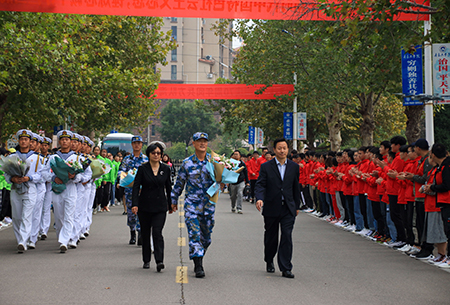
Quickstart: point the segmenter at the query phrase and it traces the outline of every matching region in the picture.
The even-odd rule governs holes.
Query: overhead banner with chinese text
[[[254,93],[265,86],[263,85],[228,84],[159,84],[159,85],[154,94],[154,98],[159,99],[276,99],[277,96],[291,94],[294,90],[294,86],[291,84],[281,84],[273,85],[265,89],[263,93],[259,94]]]
[[[281,0],[254,0],[250,1],[234,0],[0,0],[0,10],[7,11],[41,12],[54,13],[109,15],[142,16],[173,17],[244,19],[287,20],[291,19],[300,20],[335,20],[317,9],[319,4],[313,0],[309,1]],[[400,13],[395,19],[399,21],[414,21],[427,19],[428,15]],[[413,1],[420,4],[429,2],[421,0]],[[413,8],[414,11],[420,8]]]

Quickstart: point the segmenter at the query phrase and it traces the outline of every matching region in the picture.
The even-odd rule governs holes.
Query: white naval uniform
[[[49,174],[49,178],[43,180],[46,180],[45,185],[46,189],[44,198],[43,203],[41,219],[39,233],[47,235],[51,222],[51,210],[52,196],[53,192],[52,191],[51,177]],[[50,166],[49,160],[51,155],[47,155],[47,156],[44,162],[44,165],[48,167]]]
[[[38,238],[40,228],[44,199],[46,191],[46,186],[43,177],[40,182],[36,184],[36,188],[37,194],[36,201],[33,212],[32,223],[32,228],[30,238],[30,242],[36,243]],[[41,171],[45,168],[45,163],[46,157],[38,154],[38,160],[36,168],[30,168],[30,171]]]
[[[57,237],[60,244],[67,246],[72,235],[74,222],[74,217],[77,198],[77,189],[76,184],[80,181],[81,177],[78,173],[74,178],[69,180],[66,184],[66,189],[60,194],[53,193],[52,199],[53,203],[55,222]],[[66,161],[76,161],[77,155],[72,151],[65,153],[58,151],[50,157],[49,165],[51,160],[58,157]],[[52,173],[52,182],[56,178],[56,174]]]
[[[18,194],[14,188],[14,184],[11,190],[12,223],[14,231],[18,244],[22,244],[26,250],[27,249],[26,245],[31,235],[33,210],[36,202],[37,194],[36,183],[39,183],[42,179],[40,170],[35,171],[39,155],[33,151],[29,151],[27,154],[23,154],[18,151],[11,155],[16,154],[30,166],[30,170],[26,176],[30,177],[30,181],[27,182],[29,187],[27,192],[23,194]],[[11,179],[12,177],[5,173],[5,178],[7,182],[11,184]]]
[[[86,191],[90,190],[87,186],[92,176],[92,171],[90,167],[87,167],[84,172],[79,174],[80,176],[80,181],[76,184],[77,190],[77,199],[74,217],[74,224],[72,233],[70,241],[76,243],[78,240],[81,234],[85,232],[86,203],[90,194]],[[84,161],[87,159],[82,155],[77,153],[77,160],[80,164]],[[86,185],[82,184],[88,182]]]
[[[92,223],[93,215],[93,208],[96,192],[96,186],[95,181],[99,179],[99,178],[94,179],[96,180],[91,180],[88,184],[90,187],[89,194],[88,191],[89,197],[89,201],[87,201],[87,216],[85,226],[85,232],[88,232]]]

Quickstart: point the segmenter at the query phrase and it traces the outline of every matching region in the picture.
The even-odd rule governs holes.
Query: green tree
[[[179,142],[177,143],[172,143],[172,146],[165,150],[165,154],[166,152],[172,160],[172,161],[179,160],[183,160],[186,156],[186,147],[184,142]],[[188,146],[187,154],[190,155],[194,153],[194,149],[191,145],[189,148]]]
[[[217,135],[221,133],[219,125],[212,113],[207,113],[203,108],[196,107],[195,103],[191,101],[169,100],[167,104],[160,113],[161,123],[160,132],[164,141],[179,142],[183,142],[185,145],[186,152],[185,156],[187,156],[187,150],[190,143],[191,143],[193,134],[197,132],[204,132],[208,133],[210,141],[214,139]]]
[[[162,18],[52,14],[34,13],[0,12],[0,42],[2,46],[0,53],[0,135],[3,140],[20,128],[53,130],[53,126],[69,122],[78,131],[102,133],[113,128],[143,125],[159,105],[146,97],[152,96],[161,76],[153,69],[156,64],[163,62],[169,50],[175,46],[175,42],[170,40],[170,33],[164,33],[160,30],[163,24]]]

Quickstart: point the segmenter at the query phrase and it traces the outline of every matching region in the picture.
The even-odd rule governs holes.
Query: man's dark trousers
[[[278,239],[280,226],[281,228],[281,239],[278,248],[278,264],[281,271],[290,271],[293,267],[291,262],[293,250],[292,235],[292,231],[294,226],[295,218],[289,210],[286,205],[283,205],[281,215],[277,217],[272,217],[264,216],[264,224],[265,228],[264,241],[265,248],[264,250],[265,256],[264,260],[267,262],[272,262],[277,252]]]

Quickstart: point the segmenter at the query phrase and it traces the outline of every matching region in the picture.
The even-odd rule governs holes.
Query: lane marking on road
[[[185,227],[185,223],[184,222],[180,222],[179,224],[178,222],[178,228],[184,228]]]
[[[178,237],[178,241],[177,245],[180,246],[186,246],[186,238],[184,237]]]
[[[186,266],[177,266],[176,275],[176,283],[180,283],[187,284],[188,282],[187,271],[188,273],[188,267]]]
[[[184,211],[179,211],[179,216],[182,217],[186,214],[185,213]]]

